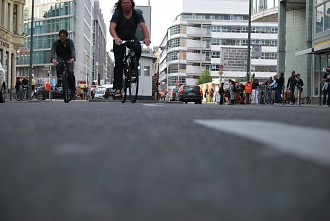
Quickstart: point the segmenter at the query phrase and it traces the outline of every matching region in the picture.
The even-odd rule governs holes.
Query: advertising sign
[[[247,49],[241,48],[222,48],[221,53],[222,63],[224,67],[223,71],[246,71],[247,63]]]
[[[135,6],[135,9],[140,12],[143,16],[145,21],[145,23],[149,31],[150,34],[151,32],[151,7],[145,6]],[[144,36],[142,31],[140,27],[138,26],[136,33],[136,36],[139,41],[143,41],[144,40]]]

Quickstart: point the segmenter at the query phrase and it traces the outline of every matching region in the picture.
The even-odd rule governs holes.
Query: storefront
[[[323,82],[323,71],[325,67],[330,67],[330,39],[328,39],[314,44],[313,53],[315,58],[315,62],[314,81],[314,95],[320,96],[320,90],[322,86]]]

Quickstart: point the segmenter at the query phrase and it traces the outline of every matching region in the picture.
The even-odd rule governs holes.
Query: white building
[[[197,0],[183,0],[183,11],[168,29],[167,33],[160,46],[162,50],[160,57],[160,82],[167,82],[168,89],[176,86],[179,80],[181,84],[196,84],[200,75],[205,69],[209,71],[213,79],[218,79],[219,75],[220,67],[223,67],[223,76],[227,78],[246,80],[247,72],[248,21],[249,0],[207,0],[203,1]],[[260,23],[252,23],[251,32],[251,74],[255,74],[255,77],[262,80],[275,75],[277,62],[276,56],[277,52],[277,22],[264,22]]]

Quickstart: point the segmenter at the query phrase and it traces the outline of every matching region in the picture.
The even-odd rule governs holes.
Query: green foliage
[[[208,70],[204,70],[201,74],[198,80],[198,85],[206,83],[212,82],[212,79]]]

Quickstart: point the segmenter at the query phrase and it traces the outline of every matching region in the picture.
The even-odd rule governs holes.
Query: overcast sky
[[[161,42],[165,34],[167,29],[173,21],[177,15],[182,12],[182,0],[149,0],[152,8],[151,15],[151,36],[152,46],[158,46]],[[117,0],[99,0],[101,8],[107,28],[107,49],[112,48],[112,39],[109,32],[109,27],[110,21],[112,14],[112,9]],[[137,6],[148,6],[148,0],[134,0]]]

